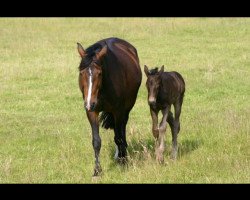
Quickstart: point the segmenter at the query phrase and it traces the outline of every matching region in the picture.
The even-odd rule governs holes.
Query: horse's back
[[[140,66],[139,64],[139,60],[136,48],[133,45],[126,41],[118,38],[109,38],[105,40],[105,41],[108,47],[109,51],[113,53],[118,60],[121,65],[125,65],[122,67],[127,68],[131,68],[131,69],[135,68],[136,70],[141,72]]]
[[[184,93],[185,91],[185,83],[184,79],[181,74],[175,71],[170,71],[172,72],[164,72],[162,76],[162,81],[164,85],[165,88],[170,89],[177,91],[181,93]]]
[[[140,66],[136,48],[128,42],[124,40],[117,38],[109,38],[99,41],[102,45],[107,45],[108,49],[107,54],[104,59],[104,67],[108,75],[107,85],[114,85],[114,90],[110,96],[110,99],[122,99],[121,104],[125,104],[126,109],[130,110],[134,105],[141,82],[142,78],[142,74]]]

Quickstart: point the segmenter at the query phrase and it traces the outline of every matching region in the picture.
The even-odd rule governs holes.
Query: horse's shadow
[[[141,140],[131,139],[131,141],[128,141],[127,154],[129,163],[138,162],[136,163],[143,162],[144,162],[149,159],[155,159],[155,140],[152,138],[148,138],[144,140]],[[203,143],[203,141],[199,139],[184,139],[178,143],[178,155],[177,159],[179,159],[185,156],[186,155],[191,153],[200,147]],[[167,141],[166,144],[166,149],[164,155],[165,153],[166,158],[170,158],[171,150],[172,146],[171,141]],[[115,150],[114,148],[110,148],[109,153],[110,151],[110,159],[114,159]]]
[[[178,158],[180,158],[194,151],[200,147],[203,143],[203,141],[199,139],[194,139],[196,140],[190,139],[184,139],[186,140],[182,140],[179,144],[178,151]]]

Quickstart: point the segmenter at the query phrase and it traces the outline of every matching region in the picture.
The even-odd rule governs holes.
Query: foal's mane
[[[86,68],[90,65],[93,60],[93,58],[96,54],[97,53],[102,49],[102,45],[98,43],[96,43],[90,46],[85,50],[86,56],[82,59],[79,67],[79,71],[80,71]]]
[[[150,70],[149,71],[149,75],[154,75],[158,73],[158,67],[155,68]]]

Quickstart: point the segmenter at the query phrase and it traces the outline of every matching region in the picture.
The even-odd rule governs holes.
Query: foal
[[[165,141],[164,139],[166,130],[167,122],[169,123],[171,129],[172,135],[172,146],[171,159],[176,159],[178,150],[177,143],[177,135],[180,131],[180,127],[179,116],[180,118],[182,104],[185,91],[185,83],[183,77],[177,72],[164,72],[164,66],[162,66],[160,71],[158,71],[158,68],[148,70],[148,68],[145,64],[144,71],[147,77],[146,85],[148,92],[148,103],[150,107],[150,111],[153,123],[152,130],[154,136],[156,140],[155,147],[156,160],[163,164],[164,158],[163,154],[165,149]],[[161,109],[163,117],[159,126],[158,124],[158,114]],[[174,106],[175,118],[170,110],[172,103]]]

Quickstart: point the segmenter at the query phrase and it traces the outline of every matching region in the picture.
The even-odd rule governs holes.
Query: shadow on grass
[[[139,140],[133,139],[130,141],[128,141],[127,153],[128,161],[127,165],[133,165],[134,161],[135,162],[138,164],[143,163],[143,161],[150,159],[153,157],[154,157],[154,139],[150,138],[143,140]],[[115,153],[115,148],[111,147],[110,147],[109,151],[109,155],[110,159],[114,161],[110,163],[111,167],[117,166],[119,164],[115,161],[114,157]],[[122,166],[121,169],[124,169],[124,166],[120,165]]]
[[[128,165],[123,166],[121,165],[121,170],[126,170],[127,166],[132,165],[135,163],[138,165],[143,164],[145,161],[150,160],[155,160],[155,150],[154,148],[155,144],[155,140],[152,138],[148,138],[144,140],[139,140],[133,139],[130,141],[128,141],[127,156],[128,154]],[[185,139],[178,143],[179,148],[178,149],[178,158],[180,158],[194,151],[200,147],[203,143],[203,141],[201,140]],[[113,147],[110,147],[109,152],[110,159],[114,161],[110,163],[110,167],[116,167],[119,165],[115,160],[114,158],[115,150]],[[165,155],[165,159],[170,159],[171,150],[172,148],[172,143],[167,141],[166,146]]]
[[[181,141],[181,143],[179,143],[178,152],[178,157],[182,157],[186,155],[187,154],[192,153],[190,152],[194,151],[200,147],[203,143],[203,141],[198,139],[194,140],[188,139],[184,139],[186,140]]]

